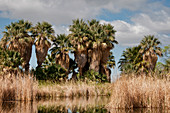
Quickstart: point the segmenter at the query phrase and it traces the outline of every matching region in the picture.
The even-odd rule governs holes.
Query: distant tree
[[[158,47],[161,43],[159,40],[152,35],[147,35],[149,36],[145,36],[144,38],[140,43],[141,48],[139,52],[140,52],[140,55],[141,53],[143,57],[143,61],[146,65],[148,72],[150,72],[154,71],[156,64],[158,58],[157,55],[159,56],[163,56],[162,51],[163,50],[159,47]]]
[[[138,46],[130,48],[127,48],[124,52],[123,50],[122,58],[118,61],[120,70],[124,73],[132,73],[147,74],[154,71],[158,57],[156,56],[162,56],[162,49],[159,47],[158,46],[160,43],[160,41],[152,35],[149,35],[144,37]]]

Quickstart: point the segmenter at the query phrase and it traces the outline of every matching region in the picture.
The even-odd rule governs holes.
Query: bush
[[[98,74],[100,73],[93,71],[95,70],[89,70],[86,72],[85,73],[83,76],[79,76],[79,73],[78,76],[79,80],[84,80],[88,81],[86,80],[90,81],[94,81],[99,83],[104,82],[108,82],[107,77],[107,76],[103,74]]]

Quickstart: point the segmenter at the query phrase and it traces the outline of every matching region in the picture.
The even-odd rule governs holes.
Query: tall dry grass
[[[111,100],[107,107],[114,108],[159,108],[170,108],[170,81],[166,79],[161,79],[150,77],[145,77],[139,76],[141,77],[122,77],[112,84],[112,89]]]
[[[19,73],[17,74],[13,74],[7,73],[9,74],[1,75],[0,78],[0,100],[1,102],[8,101],[18,101],[25,100],[23,101],[33,100],[34,97],[35,99],[36,94],[36,90],[38,85],[37,83],[32,76],[28,74],[28,75],[23,74]]]
[[[46,98],[47,96],[47,98],[64,97],[68,97],[72,98],[74,97],[97,96],[109,96],[111,94],[111,90],[108,90],[108,87],[111,85],[108,83],[102,84],[92,83],[78,82],[74,83],[76,82],[68,82],[64,83],[57,84],[57,83],[52,84],[50,83],[51,84],[46,84],[40,85],[37,91],[37,97],[43,98],[42,97]]]

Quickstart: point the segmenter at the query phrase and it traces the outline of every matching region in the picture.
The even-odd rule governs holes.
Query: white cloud
[[[69,27],[64,25],[60,26],[53,26],[54,29],[56,34],[69,34]]]
[[[106,9],[112,12],[118,12],[122,9],[134,10],[138,10],[139,9],[145,4],[146,0],[129,0],[131,1],[123,0],[0,0],[0,17],[5,17],[15,19],[19,19],[21,18],[30,20],[34,22],[41,21],[48,21],[55,25],[66,24],[70,24],[72,20],[72,19],[79,18],[90,19],[95,17],[95,16],[100,14],[102,9]]]
[[[159,38],[163,45],[165,45],[169,44],[170,40],[170,16],[166,11],[162,10],[160,11],[159,11],[147,14],[141,13],[132,18],[132,23],[128,23],[124,21],[118,20],[110,22],[109,22],[102,20],[101,23],[110,23],[115,27],[116,33],[116,39],[119,43],[120,44],[126,46],[132,46],[136,45],[141,41],[144,36],[149,35],[155,35],[155,37]],[[156,17],[158,18],[153,18]]]
[[[104,9],[108,10],[113,13],[119,13],[122,9],[126,9],[130,11],[139,11],[140,13],[132,17],[131,18],[131,22],[129,23],[125,21],[121,20],[117,20],[110,22],[105,21],[101,21],[101,23],[110,23],[115,26],[116,31],[116,39],[118,40],[119,44],[128,46],[137,45],[144,36],[145,35],[153,34],[161,40],[163,44],[168,44],[170,41],[170,8],[164,6],[159,2],[148,2],[151,0],[0,0],[0,17],[4,17],[14,19],[24,19],[32,21],[34,24],[38,21],[46,21],[52,24],[57,34],[61,34],[64,33],[68,34],[68,25],[71,24],[73,19],[80,18],[89,19],[94,18],[102,13],[103,8]]]

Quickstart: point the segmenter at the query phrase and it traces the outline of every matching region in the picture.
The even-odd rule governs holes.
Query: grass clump
[[[85,96],[83,97],[90,96],[109,96],[111,90],[108,90],[108,88],[110,85],[109,83],[99,84],[93,82],[89,83],[81,82],[76,82],[68,81],[70,82],[59,83],[61,84],[55,83],[48,83],[44,84],[44,83],[39,85],[39,87],[37,91],[37,97],[39,98],[46,97],[44,98],[51,97],[49,98],[62,97],[67,97],[71,98],[76,97],[80,97]]]
[[[165,79],[158,79],[158,78],[139,76],[141,77],[132,77],[128,78],[126,77],[122,77],[115,82],[112,86],[112,90],[111,99],[110,104],[109,102],[108,107],[117,108],[170,108],[170,81]]]
[[[0,100],[1,102],[8,101],[26,101],[33,100],[35,98],[36,94],[36,90],[38,85],[37,84],[33,77],[30,75],[20,74],[22,73],[15,74],[7,73],[9,74],[5,74],[5,77],[1,76],[0,77]]]

